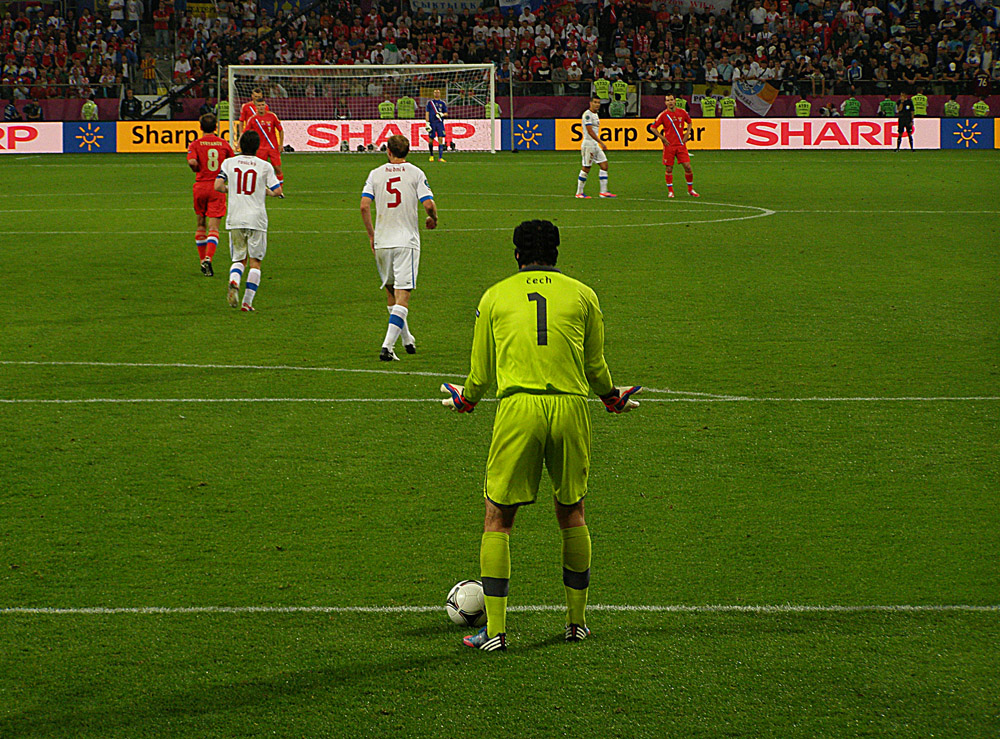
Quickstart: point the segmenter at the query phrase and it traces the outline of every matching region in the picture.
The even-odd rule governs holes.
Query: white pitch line
[[[278,365],[214,364],[174,363],[107,362],[95,361],[42,361],[20,360],[0,360],[0,365],[41,366],[83,366],[106,367],[155,368],[216,369],[280,371],[332,372],[377,374],[407,376],[421,376],[439,378],[464,379],[467,375],[456,373],[444,373],[379,369],[349,369],[345,368]],[[644,387],[644,392],[678,395],[690,395],[717,398],[728,398],[733,396],[675,390],[659,389]]]
[[[210,369],[265,371],[289,371],[355,373],[464,379],[466,375],[419,371],[402,371],[379,369],[319,367],[279,365],[113,362],[85,361],[0,360],[0,365],[35,366],[79,366],[102,367]],[[639,400],[647,402],[723,402],[794,403],[819,402],[936,402],[959,401],[998,401],[1000,396],[985,395],[973,396],[820,396],[793,398],[726,395],[689,391],[644,387],[642,392],[694,397],[651,398],[646,395]],[[440,402],[435,398],[231,398],[159,398],[19,399],[0,399],[0,403],[22,403],[74,404],[81,403],[218,403],[256,402],[300,402],[323,403],[358,402]]]
[[[700,220],[677,220],[656,222],[626,223],[566,224],[559,225],[561,230],[592,229],[618,229],[632,227],[637,228],[686,225],[712,224],[750,220],[774,215],[776,211],[752,206],[735,206],[733,207],[752,208],[758,212],[725,218],[712,218]],[[188,230],[99,231],[95,230],[69,230],[57,231],[45,230],[44,235],[84,235],[98,237],[113,235],[161,235],[168,236],[190,234]],[[270,234],[285,235],[359,235],[359,229],[327,230],[294,230],[270,229]],[[497,227],[452,228],[444,227],[440,229],[449,233],[491,232],[509,232],[515,223]],[[0,232],[0,236],[37,236],[40,232],[39,228],[34,230],[16,231],[7,230]]]
[[[999,210],[879,210],[875,209],[865,210],[827,210],[821,209],[799,210],[782,210],[773,211],[780,214],[792,213],[833,214],[923,214],[931,215],[956,214],[1000,214]]]
[[[591,604],[586,607],[591,611],[618,613],[715,614],[853,614],[876,613],[905,614],[947,613],[1000,613],[1000,605],[933,604],[923,605],[793,605],[629,605]],[[141,615],[262,614],[415,614],[442,611],[443,605],[425,606],[259,606],[125,607],[0,607],[0,615],[66,615],[70,616]],[[565,612],[565,604],[555,605],[511,605],[507,610],[512,612],[531,613]]]
[[[443,398],[362,398],[247,397],[243,398],[88,398],[66,399],[38,398],[0,398],[0,404],[15,405],[140,404],[225,404],[250,403],[308,403],[312,404],[373,403],[440,403]],[[863,403],[888,402],[991,402],[1000,401],[1000,396],[874,397],[829,397],[789,398],[767,397],[735,397],[695,397],[643,398],[639,402],[654,403]],[[479,402],[489,403],[496,402],[496,398],[485,398]],[[596,403],[600,400],[589,397],[588,402]]]
[[[51,404],[55,405],[74,404],[212,404],[220,403],[301,403],[324,404],[351,403],[422,403],[439,402],[443,399],[421,398],[299,398],[295,397],[275,398],[259,398],[248,397],[244,398],[88,398],[70,399],[0,398],[0,404]],[[483,399],[488,403],[493,399]]]
[[[680,403],[694,403],[698,402],[711,403],[741,402],[760,403],[802,403],[825,402],[937,402],[964,401],[1000,401],[1000,396],[886,396],[864,397],[808,397],[796,398],[729,396],[721,397],[671,398],[639,398],[645,402]]]
[[[433,377],[438,378],[457,378],[464,379],[467,375],[419,371],[355,368],[318,367],[285,365],[218,364],[133,362],[66,361],[0,360],[0,365],[39,366],[82,366],[105,367],[156,368],[213,369],[246,370],[351,373]]]
[[[575,208],[546,208],[545,213],[574,213],[580,215],[592,214],[600,216],[607,213],[649,213],[648,207],[634,209],[608,208],[601,207],[600,210],[585,210],[585,206]],[[297,206],[281,205],[279,211],[308,211],[312,213],[343,212],[354,213],[358,211],[358,207],[323,207],[319,210],[314,206]],[[690,213],[711,212],[732,212],[723,207],[714,208],[684,207],[691,204],[669,204],[672,212]],[[173,215],[173,212],[163,207],[143,207],[139,208],[115,208],[115,213],[128,212],[158,212]],[[72,212],[77,213],[106,213],[108,208],[59,208],[60,213]],[[506,212],[515,213],[536,213],[538,208],[518,209],[502,206],[495,209],[494,214]],[[33,213],[50,216],[47,211],[40,211],[36,208],[25,209],[0,209],[0,213]],[[483,208],[449,208],[446,213],[483,213]],[[779,212],[798,212],[796,211],[775,211]]]

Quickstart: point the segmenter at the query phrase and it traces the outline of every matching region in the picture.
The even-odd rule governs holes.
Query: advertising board
[[[12,123],[0,123],[0,154],[22,154],[63,153],[63,123]]]

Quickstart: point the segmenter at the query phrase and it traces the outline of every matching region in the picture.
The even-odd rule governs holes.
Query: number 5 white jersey
[[[268,221],[265,203],[267,195],[266,190],[276,190],[280,185],[272,165],[267,161],[254,156],[238,155],[227,159],[221,165],[218,177],[226,181],[228,185],[227,211],[226,228],[230,230],[241,228],[246,228],[263,231],[267,231]]]
[[[374,245],[376,249],[403,247],[420,249],[419,217],[421,213],[420,203],[433,199],[433,194],[421,169],[407,161],[397,164],[389,163],[371,170],[361,195],[375,201],[376,211]]]

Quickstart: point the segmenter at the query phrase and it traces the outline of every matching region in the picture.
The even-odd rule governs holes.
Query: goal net
[[[425,119],[426,107],[437,91],[447,107],[445,134],[449,148],[495,152],[499,143],[500,120],[495,98],[494,65],[429,65],[329,65],[229,66],[228,71],[228,92],[230,104],[230,137],[234,138],[243,105],[251,101],[254,90],[259,90],[264,102],[283,124],[285,145],[296,151],[349,152],[379,150],[390,135],[402,134],[410,141],[411,149],[426,148],[428,140]]]

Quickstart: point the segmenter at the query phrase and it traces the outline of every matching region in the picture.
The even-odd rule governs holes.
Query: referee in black
[[[905,92],[900,92],[900,100],[897,109],[898,122],[897,127],[897,136],[896,151],[900,150],[903,132],[906,131],[909,141],[911,152],[913,149],[914,111],[914,106],[909,94]]]

